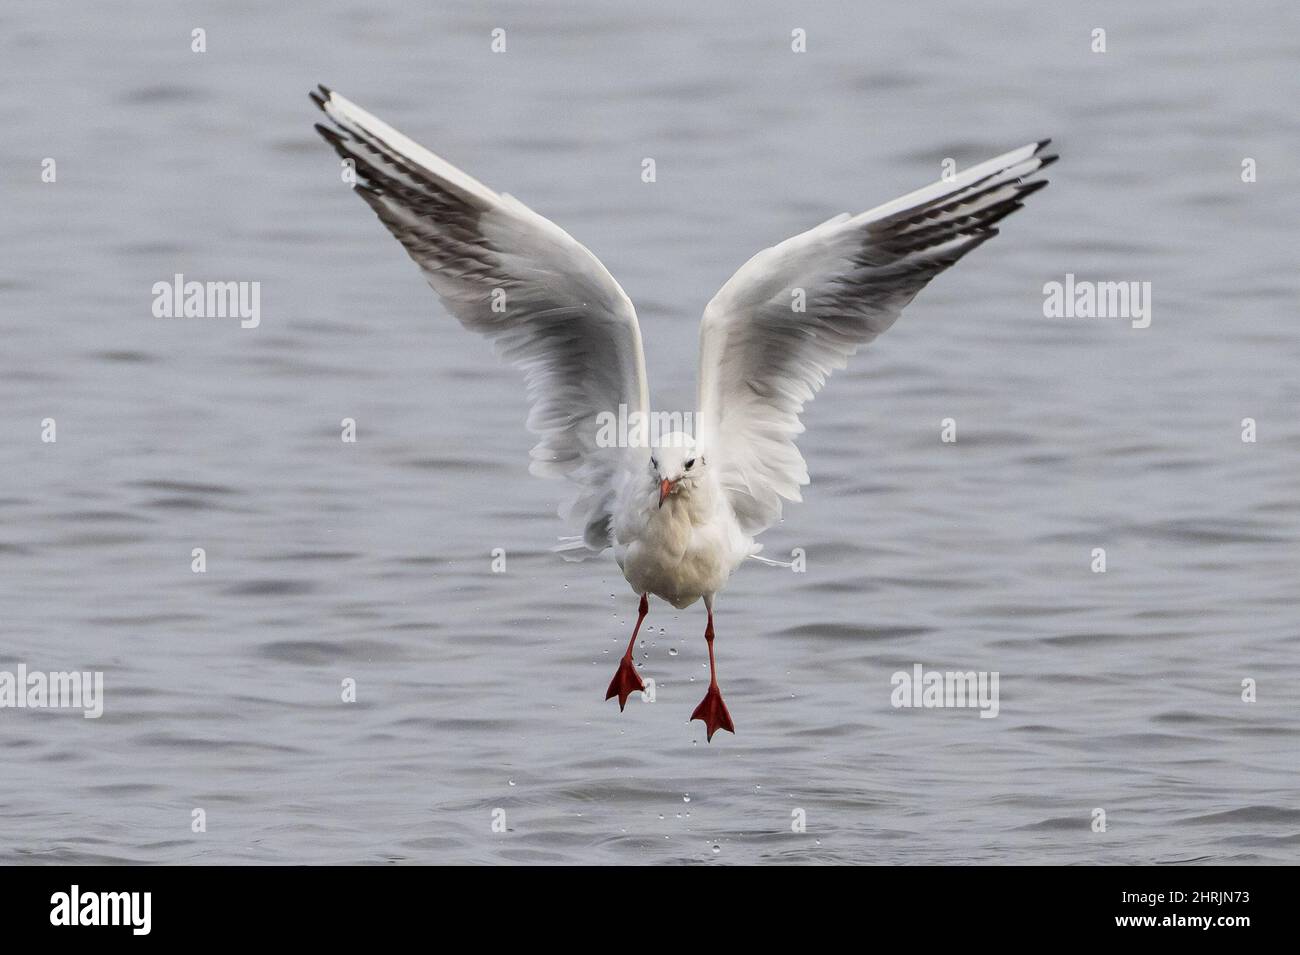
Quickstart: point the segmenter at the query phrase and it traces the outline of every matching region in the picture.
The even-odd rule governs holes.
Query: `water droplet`
[[[719,845],[712,845],[712,853],[716,855],[720,854],[721,850]]]
[[[669,648],[669,656],[677,656],[679,651],[675,647]]]
[[[683,802],[685,803],[689,803],[690,801],[690,797],[688,793],[683,795]]]
[[[513,779],[509,779],[508,781],[508,785],[512,787],[516,785],[515,781]]]

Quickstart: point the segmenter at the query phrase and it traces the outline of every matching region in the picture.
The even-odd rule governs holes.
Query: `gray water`
[[[1022,863],[1295,862],[1300,836],[1297,585],[1300,535],[1296,229],[1300,12],[1295,4],[831,4],[795,13],[782,4],[435,4],[334,0],[317,4],[16,3],[0,10],[3,344],[0,374],[0,669],[103,670],[105,713],[0,709],[0,860],[11,862]],[[305,92],[327,82],[491,185],[549,215],[599,255],[638,306],[656,408],[690,409],[701,307],[748,255],[841,211],[859,211],[935,179],[946,156],[962,167],[1046,135],[1062,155],[1049,187],[1003,225],[1002,234],[939,279],[809,407],[802,444],[814,483],[763,541],[772,557],[805,549],[807,573],[747,564],[718,600],[719,677],[739,732],[705,743],[702,724],[686,722],[707,682],[703,610],[654,604],[637,665],[657,684],[654,703],[602,701],[637,603],[611,560],[570,566],[552,554],[561,486],[527,477],[526,403],[518,376],[444,314],[405,254],[341,180]],[[1000,713],[891,707],[891,674],[914,666],[1000,673]],[[1153,323],[1043,317],[1043,287],[1064,277],[1152,282]],[[151,286],[180,272],[190,279],[261,282],[261,321],[153,318]],[[489,52],[492,28],[506,29],[507,53]],[[957,420],[957,443],[940,442],[941,419]],[[357,420],[358,442],[340,441],[342,418]],[[193,28],[207,30],[207,53],[190,52]],[[807,30],[807,53],[790,51],[792,29]],[[57,182],[41,182],[42,158],[57,160]],[[1107,30],[1107,53],[1090,51],[1095,26]],[[656,159],[657,182],[641,182],[642,158]],[[1258,182],[1241,181],[1243,158],[1257,160]],[[207,573],[191,572],[193,548],[206,549]],[[44,418],[56,419],[57,443],[40,441]]]

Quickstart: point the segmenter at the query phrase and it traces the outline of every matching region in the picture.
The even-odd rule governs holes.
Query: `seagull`
[[[652,421],[640,328],[632,302],[599,260],[570,234],[508,194],[494,191],[340,95],[321,85],[310,97],[330,121],[314,127],[343,160],[355,190],[410,255],[447,310],[467,329],[489,338],[505,359],[522,370],[530,406],[527,429],[538,437],[528,469],[537,476],[568,479],[575,486],[559,513],[579,534],[561,539],[556,549],[566,559],[583,560],[611,550],[639,602],[637,622],[606,695],[623,709],[630,694],[646,689],[632,658],[651,594],[680,610],[704,601],[710,685],[690,719],[704,721],[709,742],[717,730],[736,731],[717,680],[713,610],[716,596],[745,559],[765,561],[754,538],[781,519],[783,501],[798,502],[810,475],[796,443],[804,407],[857,350],[891,327],[903,309],[930,280],[999,232],[996,225],[1048,181],[1031,178],[1058,157],[1043,153],[1050,140],[1031,143],[857,215],[843,213],[754,255],[722,287],[702,312],[694,435],[681,430],[648,436],[643,426],[610,441],[601,431],[621,408],[629,421]]]

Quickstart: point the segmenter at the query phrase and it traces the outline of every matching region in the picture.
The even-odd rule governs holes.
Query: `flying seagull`
[[[605,699],[617,697],[621,711],[631,693],[645,689],[632,657],[651,594],[680,609],[704,600],[711,681],[691,719],[704,721],[709,741],[718,729],[736,732],[717,683],[713,613],[715,597],[738,567],[761,549],[754,538],[780,519],[783,501],[797,501],[810,476],[796,443],[802,410],[846,359],[890,327],[903,309],[930,280],[998,232],[996,225],[1048,181],[1030,178],[1058,157],[1043,154],[1049,140],[1029,144],[858,215],[843,213],[755,255],[733,275],[704,309],[700,337],[697,427],[693,436],[677,431],[648,440],[641,428],[625,441],[601,440],[601,425],[625,406],[628,420],[651,421],[641,335],[632,302],[598,259],[567,232],[507,194],[495,192],[324,85],[310,96],[331,122],[314,127],[355,172],[354,188],[404,247],[446,307],[463,326],[494,341],[503,357],[523,370],[531,408],[526,427],[538,437],[528,470],[539,476],[568,478],[577,488],[559,513],[581,532],[556,547],[567,559],[586,559],[610,549],[639,601],[638,620]]]

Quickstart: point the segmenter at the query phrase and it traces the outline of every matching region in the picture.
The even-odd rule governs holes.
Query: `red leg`
[[[716,677],[716,665],[713,646],[714,636],[711,605],[708,609],[708,620],[705,636],[708,645],[711,680],[709,687],[704,698],[696,708],[691,717],[692,722],[697,719],[705,722],[707,730],[707,738],[709,742],[719,728],[735,734],[734,725],[721,694]]]
[[[618,697],[621,711],[623,711],[628,697],[634,692],[643,691],[646,687],[638,674],[633,663],[633,651],[641,624],[648,612],[648,597],[643,594],[640,601],[638,619],[625,653],[607,691],[606,700]]]

